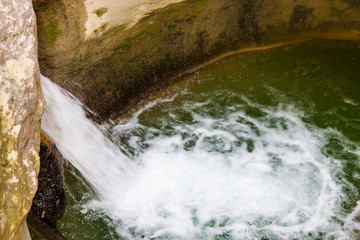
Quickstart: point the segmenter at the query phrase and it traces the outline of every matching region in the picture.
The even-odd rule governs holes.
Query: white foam
[[[239,112],[231,114],[224,120],[213,119],[193,113],[196,124],[175,126],[178,133],[184,132],[197,134],[198,140],[195,148],[190,151],[184,150],[185,141],[179,135],[169,136],[160,135],[148,141],[152,147],[140,156],[143,166],[132,188],[122,196],[116,204],[118,209],[113,217],[121,219],[123,223],[120,233],[125,234],[129,228],[146,236],[156,237],[164,235],[186,239],[200,237],[207,238],[228,231],[238,238],[253,238],[261,231],[271,231],[278,235],[295,236],[299,233],[316,231],[341,232],[341,226],[329,223],[329,219],[335,215],[334,209],[339,203],[340,187],[335,184],[330,173],[331,159],[327,159],[319,150],[323,143],[321,133],[309,131],[292,108],[287,111],[272,109],[266,110],[269,118],[284,118],[288,128],[268,128],[268,120],[259,121]],[[255,148],[251,154],[244,145],[235,149],[234,144],[238,137],[245,137],[253,140]],[[204,140],[215,136],[221,143],[219,147],[227,153],[211,150],[214,145]],[[261,133],[260,137],[248,125],[237,122],[238,118],[243,118],[257,126]],[[145,132],[148,128],[133,121],[133,128],[142,128]],[[222,220],[225,216],[231,220],[224,226],[220,226]],[[205,227],[210,220],[216,221],[213,227]],[[198,223],[193,222],[195,208]],[[268,154],[277,157],[272,163]],[[115,134],[121,134],[120,128],[115,128]],[[242,129],[239,133],[233,129]]]
[[[184,105],[184,110],[189,112],[194,120],[191,124],[178,124],[172,126],[174,134],[163,134],[161,130],[140,124],[139,117],[143,112],[159,104],[160,100],[150,104],[112,129],[114,140],[120,135],[129,134],[129,146],[134,149],[139,165],[126,158],[116,146],[104,136],[100,127],[94,124],[86,118],[80,102],[42,76],[43,89],[48,106],[43,119],[42,127],[55,141],[59,149],[70,162],[75,166],[98,193],[99,199],[89,202],[85,209],[105,209],[110,217],[120,223],[116,227],[120,234],[130,239],[164,237],[171,239],[211,239],[218,234],[229,234],[234,239],[261,239],[262,236],[284,238],[301,238],[310,233],[324,232],[339,239],[350,239],[356,226],[354,219],[360,210],[359,205],[349,217],[338,213],[341,203],[346,197],[342,192],[342,186],[335,182],[332,166],[341,169],[341,163],[325,156],[320,151],[324,144],[324,135],[327,130],[321,130],[311,127],[311,131],[301,120],[302,114],[292,107],[281,106],[277,108],[262,109],[265,113],[264,118],[254,118],[247,116],[240,105],[229,108],[229,113],[224,117],[217,119],[198,112],[204,105],[198,104]],[[177,115],[169,109],[169,119],[176,120]],[[340,223],[331,220],[333,216],[346,223],[344,228]],[[244,104],[257,107],[254,103],[244,98]],[[273,126],[269,123],[273,120],[277,123]],[[145,133],[137,136],[136,131]],[[189,141],[194,141],[188,146]]]

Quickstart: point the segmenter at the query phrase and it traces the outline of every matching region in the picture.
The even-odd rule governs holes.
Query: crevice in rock
[[[61,218],[65,211],[66,203],[64,184],[63,157],[57,149],[53,141],[43,132],[41,135],[40,154],[40,171],[38,175],[38,189],[34,198],[31,209],[28,215],[27,220],[32,239],[40,239],[63,240],[66,238],[59,232],[56,225],[57,221]]]

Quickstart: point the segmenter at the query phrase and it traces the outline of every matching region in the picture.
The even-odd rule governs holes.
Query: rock
[[[40,56],[40,63],[43,73],[57,83],[77,96],[94,112],[98,114],[100,121],[116,117],[151,93],[176,81],[179,74],[220,54],[235,50],[287,41],[316,38],[360,38],[360,4],[353,0],[316,1],[300,0],[295,1],[283,0],[194,0],[142,0],[136,1],[136,8],[130,8],[129,1],[101,0],[87,1],[53,0],[44,5],[36,5],[36,13],[38,17]]]
[[[44,133],[41,134],[40,157],[40,171],[38,177],[38,189],[34,198],[30,213],[27,218],[27,220],[30,230],[33,239],[49,239],[53,240],[60,239],[65,239],[58,230],[56,225],[57,221],[61,218],[65,211],[66,202],[64,186],[63,158],[61,154],[57,149],[53,141]]]
[[[308,8],[307,6],[301,5],[297,5],[295,6],[290,19],[290,23],[289,27],[290,31],[296,32],[305,30],[308,27],[307,24],[309,22],[309,18],[314,15],[314,8]]]
[[[43,111],[45,106],[41,90],[40,77],[37,55],[36,20],[31,0],[1,0],[0,5],[0,102],[0,239],[12,240],[29,237],[26,226],[26,216],[30,209],[37,187],[37,174],[39,170],[40,122]]]

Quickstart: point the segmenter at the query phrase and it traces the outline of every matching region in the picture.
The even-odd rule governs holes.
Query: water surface
[[[111,140],[104,145],[112,145],[118,150],[106,150],[106,162],[99,156],[91,166],[80,155],[70,162],[82,162],[77,170],[69,164],[66,168],[66,185],[69,205],[66,214],[59,224],[60,230],[70,239],[360,239],[360,198],[360,45],[356,43],[338,42],[315,42],[229,57],[200,71],[144,103],[113,127],[97,126]],[[110,156],[124,154],[120,159]]]

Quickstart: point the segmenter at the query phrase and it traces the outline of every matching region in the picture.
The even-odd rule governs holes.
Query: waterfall
[[[118,181],[118,191],[121,191],[136,167],[132,161],[122,153],[120,149],[115,145],[105,136],[100,127],[87,118],[81,102],[68,92],[55,84],[45,77],[41,75],[42,87],[47,106],[42,121],[42,128],[55,142],[59,150],[68,161],[77,169],[78,169],[95,190],[99,198],[103,199],[107,199],[114,194],[113,183],[114,180]]]
[[[262,239],[278,239],[305,238],[309,236],[320,236],[324,232],[329,232],[328,236],[346,240],[351,236],[354,223],[351,217],[347,217],[339,211],[341,202],[347,199],[336,179],[336,169],[341,169],[341,162],[326,156],[321,152],[326,144],[327,135],[343,137],[333,130],[308,127],[301,119],[302,115],[292,106],[262,106],[237,93],[220,91],[216,93],[209,91],[208,95],[193,94],[195,100],[177,103],[176,97],[166,100],[152,102],[141,109],[130,118],[121,121],[112,130],[111,140],[105,134],[106,129],[86,118],[84,107],[75,97],[41,75],[42,86],[47,106],[43,117],[42,128],[54,141],[62,154],[85,177],[99,197],[85,204],[84,209],[103,210],[116,224],[115,228],[120,235],[130,239]],[[126,151],[131,150],[130,157],[136,157],[137,162],[129,158],[118,146],[122,137],[126,138]],[[228,103],[224,99],[236,99],[235,103],[218,108],[218,101]],[[260,115],[248,115],[244,109],[259,109]],[[157,118],[153,121],[147,114],[153,107]],[[187,95],[186,90],[178,95]],[[351,184],[343,182],[353,188]]]

